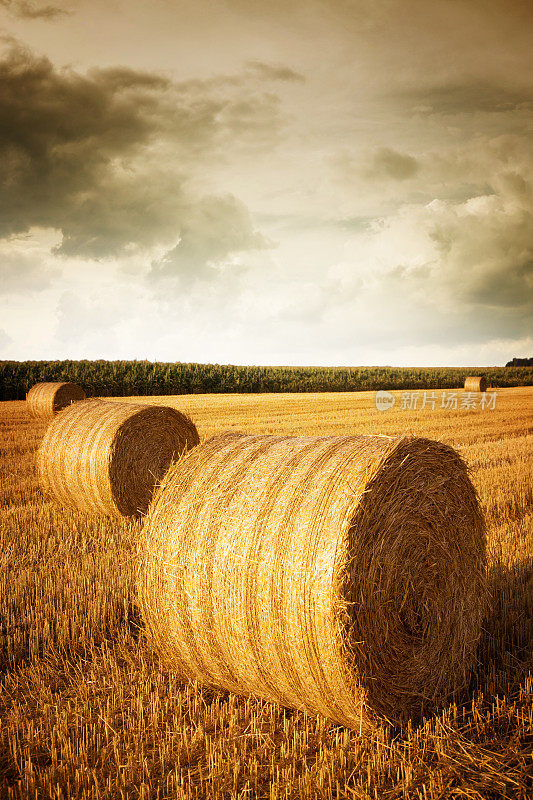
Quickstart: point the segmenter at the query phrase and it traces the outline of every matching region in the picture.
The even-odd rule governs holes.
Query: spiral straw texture
[[[487,381],[485,376],[481,376],[477,377],[471,376],[465,379],[464,387],[465,391],[474,392],[485,392],[487,388]]]
[[[237,693],[254,694],[283,705],[324,714],[339,723],[361,730],[372,727],[378,714],[397,722],[429,710],[464,686],[475,654],[485,600],[485,525],[462,458],[449,446],[420,438],[353,436],[333,438],[293,438],[226,433],[201,444],[169,470],[148,511],[142,537],[138,578],[139,600],[148,635],[166,663],[183,676]]]
[[[33,417],[40,418],[50,418],[67,406],[71,404],[85,399],[86,395],[84,390],[76,384],[69,382],[44,382],[35,384],[28,392],[26,399],[29,412]]]
[[[114,516],[138,516],[146,511],[155,486],[161,479],[172,462],[184,452],[200,442],[197,431],[191,420],[183,414],[169,407],[113,402],[90,399],[72,406],[57,415],[49,426],[37,454],[38,473],[43,491],[62,504],[90,512]]]

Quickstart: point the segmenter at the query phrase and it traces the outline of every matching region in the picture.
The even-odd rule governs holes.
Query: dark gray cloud
[[[515,328],[526,334],[533,316],[533,215],[527,207],[521,207],[512,199],[493,195],[485,198],[475,198],[463,205],[459,214],[443,214],[443,219],[436,218],[428,229],[429,237],[436,245],[439,258],[439,275],[434,276],[436,285],[440,285],[447,295],[455,298],[458,303],[484,315],[507,315]]]
[[[405,348],[427,347],[460,362],[465,352],[480,353],[491,339],[526,340],[531,327],[533,205],[530,142],[525,138],[533,94],[528,87],[532,49],[526,39],[533,6],[516,0],[278,0],[266,4],[250,0],[130,0],[0,0],[13,14],[3,13],[7,30],[18,36],[24,26],[33,47],[42,46],[58,62],[135,65],[88,71],[62,70],[18,47],[0,61],[0,249],[10,256],[3,264],[5,316],[0,324],[15,338],[42,340],[42,331],[31,332],[26,324],[38,306],[59,324],[50,354],[72,341],[79,355],[143,355],[147,346],[155,356],[254,361],[286,358],[290,348],[305,360],[383,360]],[[74,265],[66,257],[106,260],[102,265]],[[41,12],[57,23],[34,22],[26,12]],[[56,260],[64,274],[57,281],[49,270]],[[271,257],[265,232],[280,245]],[[77,11],[65,18],[54,16],[54,10]],[[33,289],[49,289],[41,296],[30,296]],[[47,250],[57,241],[57,259]]]
[[[180,286],[189,285],[197,280],[205,280],[212,277],[214,267],[229,257],[244,251],[263,249],[269,246],[269,242],[255,229],[249,213],[245,206],[232,195],[203,198],[190,212],[187,220],[180,229],[180,242],[161,259],[152,265],[150,278],[155,281],[167,278],[180,278]]]
[[[416,110],[428,114],[451,115],[472,114],[477,112],[488,113],[499,113],[523,110],[530,110],[533,104],[533,89],[527,87],[507,86],[495,81],[474,79],[464,79],[426,86],[421,86],[395,93],[395,97],[403,104],[407,102]]]
[[[201,244],[187,244],[192,219],[205,218],[204,206],[193,197],[188,184],[208,158],[237,143],[242,148],[258,148],[275,137],[278,129],[278,100],[274,94],[264,91],[257,79],[242,77],[231,85],[210,81],[175,84],[165,77],[126,68],[96,69],[82,75],[72,71],[56,69],[48,59],[37,57],[17,45],[9,51],[0,63],[0,235],[1,239],[38,227],[59,229],[63,237],[57,253],[92,258],[113,257],[136,248],[164,244],[180,237],[189,260],[202,252]],[[214,198],[209,213],[215,217],[217,207],[231,231],[242,225],[243,213],[236,200],[233,207]],[[236,215],[233,222],[227,218],[232,209]],[[206,243],[205,252],[209,253],[212,245]],[[202,236],[197,225],[195,238]]]
[[[523,338],[530,335],[533,315],[533,215],[528,196],[522,205],[515,194],[479,196],[458,204],[436,201],[424,206],[403,207],[396,216],[383,221],[373,236],[372,248],[380,260],[386,257],[387,269],[382,272],[373,288],[361,288],[360,282],[354,281],[353,297],[367,297],[369,307],[380,306],[386,315],[388,309],[395,309],[405,330],[398,329],[398,340],[416,342],[417,337],[425,342],[460,344],[461,339],[480,342],[498,338]],[[413,324],[418,315],[422,321]]]
[[[385,213],[387,200],[390,196],[394,198],[394,205],[398,206],[398,200],[413,199],[421,184],[428,188],[427,176],[422,175],[426,171],[423,159],[386,146],[371,148],[361,146],[353,151],[344,148],[329,158],[329,164],[336,183],[350,193],[364,190],[368,209],[376,208],[376,196],[381,214]],[[373,214],[367,214],[353,215],[368,220]],[[418,178],[416,182],[411,179]]]
[[[388,148],[383,147],[376,150],[371,163],[367,171],[368,177],[392,179],[401,181],[414,176],[419,171],[419,162],[413,157]]]
[[[37,0],[30,2],[30,0],[0,0],[0,6],[4,7],[13,15],[22,19],[42,19],[51,20],[62,16],[68,13],[65,9],[56,5],[44,5]]]
[[[38,58],[20,47],[13,47],[0,64],[0,198],[2,211],[0,215],[0,236],[4,238],[37,227],[51,227],[62,231],[65,240],[58,251],[97,257],[116,253],[130,243],[150,243],[160,230],[170,223],[171,211],[165,201],[158,202],[136,174],[128,170],[128,163],[153,142],[162,126],[168,124],[169,112],[164,100],[168,83],[165,79],[125,69],[95,70],[84,77],[70,71],[57,71],[46,58]],[[138,217],[145,215],[141,225]]]
[[[519,315],[522,310],[526,311],[530,322],[533,316],[533,305],[532,301],[533,285],[533,251],[530,247],[529,252],[517,254],[505,270],[488,271],[479,276],[467,289],[466,298],[472,303],[478,306],[483,306],[488,310],[492,308],[512,309]]]
[[[289,82],[297,82],[301,83],[305,82],[305,76],[298,72],[286,66],[282,65],[269,64],[258,60],[248,61],[248,67],[261,78],[267,80]]]

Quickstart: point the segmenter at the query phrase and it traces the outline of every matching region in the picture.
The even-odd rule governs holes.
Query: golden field
[[[42,496],[36,478],[33,456],[47,425],[30,419],[23,401],[0,403],[0,660],[1,666],[0,797],[22,798],[350,798],[439,800],[443,798],[530,798],[533,792],[533,388],[498,389],[495,409],[449,410],[441,407],[438,389],[434,408],[403,409],[399,390],[393,410],[377,412],[374,392],[309,394],[199,395],[145,398],[146,402],[166,404],[190,414],[203,438],[224,430],[295,435],[390,434],[406,432],[438,439],[456,447],[469,465],[487,519],[491,599],[470,687],[461,698],[421,725],[400,730],[384,726],[363,737],[322,719],[260,701],[187,684],[161,667],[145,642],[135,600],[136,545],[140,523],[115,521],[64,510]]]

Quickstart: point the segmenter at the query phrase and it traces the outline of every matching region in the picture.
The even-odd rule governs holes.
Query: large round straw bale
[[[52,417],[59,411],[71,404],[85,399],[86,395],[84,390],[75,383],[67,382],[42,382],[36,384],[28,391],[26,399],[29,411],[32,416],[38,418],[48,418]]]
[[[190,419],[176,410],[168,407],[104,401],[92,399],[74,405],[57,415],[48,428],[37,454],[38,473],[43,491],[63,504],[86,511],[111,515],[135,516],[146,512],[155,486],[161,479],[172,462],[185,451],[199,442],[198,431]]]
[[[169,470],[149,509],[143,531],[138,578],[139,600],[149,637],[165,662],[182,676],[238,693],[255,694],[287,706],[320,713],[359,731],[372,725],[378,713],[395,722],[430,710],[465,685],[480,632],[485,596],[485,525],[462,458],[449,446],[420,438],[353,436],[333,438],[293,438],[226,433],[204,442]]]
[[[485,376],[470,376],[465,379],[464,387],[465,391],[474,392],[485,392],[487,388],[487,381]]]

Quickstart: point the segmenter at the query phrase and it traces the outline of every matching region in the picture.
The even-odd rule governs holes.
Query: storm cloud
[[[533,159],[531,143],[533,51],[529,43],[533,7],[518,0],[277,0],[263,4],[250,0],[166,0],[156,3],[145,0],[51,0],[44,4],[2,1],[7,48],[0,62],[0,268],[3,276],[2,321],[4,352],[19,357],[139,357],[251,363],[494,363],[530,353],[533,285]]]
[[[404,180],[415,175],[419,169],[419,165],[416,159],[409,155],[400,153],[390,148],[378,148],[374,155],[370,166],[367,171],[368,177],[387,178],[391,178],[395,180]]]
[[[150,276],[152,280],[180,277],[182,286],[197,280],[206,280],[213,276],[213,267],[239,252],[268,248],[269,243],[262,234],[255,229],[249,213],[245,206],[230,195],[226,196],[204,198],[191,210],[187,220],[180,230],[180,239],[177,245],[152,265]]]
[[[0,63],[0,200],[3,210],[0,219],[0,236],[5,238],[37,228],[55,228],[63,234],[56,253],[89,258],[109,258],[140,248],[186,241],[187,259],[211,252],[213,245],[191,245],[191,229],[198,231],[199,219],[206,219],[208,240],[214,227],[228,226],[234,247],[257,241],[249,231],[250,223],[240,205],[197,197],[189,186],[200,167],[229,142],[239,139],[243,147],[250,137],[254,146],[258,138],[276,136],[276,97],[262,92],[240,79],[237,96],[232,87],[192,82],[177,84],[162,76],[124,68],[94,69],[85,74],[56,69],[48,59],[14,46]],[[234,233],[244,225],[241,236]]]
[[[30,2],[30,0],[0,0],[0,6],[5,8],[16,17],[29,20],[36,19],[44,19],[48,20],[53,19],[68,13],[65,9],[55,5],[43,5],[39,2]]]
[[[484,79],[475,79],[467,81],[451,81],[447,83],[431,85],[421,88],[407,90],[396,95],[397,99],[424,113],[446,115],[471,114],[475,112],[498,113],[533,110],[533,91],[530,87],[506,86],[498,82]]]

